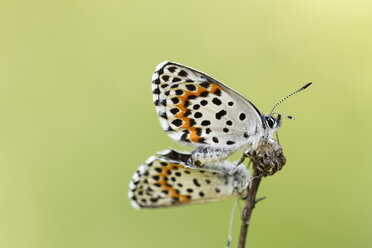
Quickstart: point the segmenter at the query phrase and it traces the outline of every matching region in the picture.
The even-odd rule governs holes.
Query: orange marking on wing
[[[190,131],[189,138],[192,142],[198,142],[198,140],[200,139],[200,135],[199,137],[196,131],[196,128],[191,127],[194,128]]]
[[[208,90],[200,86],[196,85],[197,89],[197,91],[196,92],[192,92],[185,90],[184,91],[184,95],[178,97],[180,101],[180,103],[176,105],[181,111],[174,117],[181,119],[185,123],[179,128],[183,128],[186,129],[190,131],[189,138],[192,142],[198,143],[200,136],[197,134],[196,127],[194,127],[190,126],[190,118],[182,116],[187,112],[188,108],[183,106],[185,105],[184,104],[187,100],[190,95],[193,96],[199,97],[202,92],[207,91],[210,93],[213,93],[218,89],[222,91],[222,88],[217,85],[213,84],[210,84],[212,89]]]
[[[168,176],[168,171],[170,170],[174,170],[174,167],[182,168],[184,169],[185,167],[181,165],[173,164],[169,164],[169,166],[163,167],[162,173],[160,175],[160,180],[157,182],[162,185],[163,188],[169,190],[170,194],[170,196],[175,197],[181,197],[180,202],[187,202],[191,200],[185,195],[180,194],[176,192],[176,190],[172,187],[168,186],[165,180],[165,177]]]
[[[211,84],[211,90],[208,92],[213,93],[218,89],[222,91],[221,87],[218,86],[214,84]]]

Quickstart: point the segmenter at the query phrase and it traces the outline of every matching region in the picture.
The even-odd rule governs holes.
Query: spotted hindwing
[[[207,146],[229,151],[235,151],[241,148],[248,143],[249,137],[255,134],[262,129],[262,121],[260,112],[245,98],[222,83],[203,73],[193,69],[176,63],[168,62],[163,62],[157,66],[156,70],[153,76],[152,86],[153,90],[153,98],[160,121],[162,127],[168,134],[174,140],[200,147]]]
[[[222,164],[206,165],[203,169],[199,168],[188,168],[183,161],[176,161],[171,159],[170,153],[179,153],[173,150],[164,152],[162,156],[158,157],[152,156],[142,165],[138,169],[133,176],[132,181],[130,182],[128,195],[134,208],[148,208],[165,207],[217,201],[229,198],[235,195],[244,196],[249,179],[249,175],[247,169],[243,166],[235,167],[235,165],[226,162]]]

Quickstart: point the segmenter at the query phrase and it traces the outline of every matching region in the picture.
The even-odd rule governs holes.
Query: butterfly
[[[232,89],[208,75],[189,67],[176,63],[164,61],[158,65],[152,77],[152,84],[153,100],[162,127],[172,139],[185,144],[190,144],[196,147],[188,161],[186,162],[188,166],[199,166],[209,163],[214,163],[225,159],[239,150],[244,149],[244,156],[254,153],[261,147],[277,143],[273,135],[281,125],[281,113],[274,117],[273,109],[284,100],[309,86],[311,82],[289,95],[277,104],[268,115],[264,115],[247,99]],[[292,119],[291,115],[287,117]]]
[[[140,166],[134,174],[129,185],[129,189],[128,196],[131,201],[132,206],[137,209],[142,208],[151,208],[175,206],[218,201],[236,196],[242,198],[246,197],[247,189],[250,179],[248,170],[242,165],[238,166],[226,161],[214,164],[207,164],[202,167],[195,167],[191,168],[185,164],[191,155],[191,153],[181,152],[174,150],[166,150],[159,153],[159,156],[150,156],[145,163]]]

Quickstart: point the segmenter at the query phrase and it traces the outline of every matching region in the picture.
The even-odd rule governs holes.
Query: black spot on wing
[[[210,94],[209,93],[208,91],[204,91],[200,93],[200,97],[206,97]]]
[[[171,101],[175,104],[179,103],[179,99],[177,97],[173,97],[172,99],[171,97]]]
[[[175,72],[176,69],[178,69],[174,66],[170,66],[172,67],[168,67],[168,71],[172,72],[171,73]]]
[[[213,98],[212,102],[216,105],[218,106],[222,104],[221,100],[217,98]]]
[[[188,95],[187,100],[192,100],[197,98],[197,96],[193,95]]]
[[[179,89],[175,91],[176,95],[181,96],[179,95],[183,95],[184,91],[180,89]]]
[[[169,79],[169,75],[163,75],[162,78],[164,81],[165,82],[167,82]]]
[[[220,96],[221,96],[221,90],[220,89],[216,89],[214,93],[215,95]]]
[[[188,76],[188,73],[186,71],[182,70],[180,70],[180,73],[179,71],[178,76],[184,77]]]
[[[183,130],[183,133],[181,137],[181,140],[186,141],[188,141],[187,137],[188,139],[189,130]],[[177,168],[176,166],[175,168]]]
[[[201,118],[203,116],[201,112],[196,112],[194,115],[195,118]]]
[[[210,85],[210,83],[208,82],[201,82],[203,83],[198,84],[204,88],[208,89]]]
[[[202,132],[202,129],[200,128],[196,128],[196,132],[198,136],[201,136]]]
[[[180,119],[176,119],[171,122],[171,123],[176,126],[178,127],[182,125],[182,120]]]
[[[219,111],[219,112],[215,114],[216,119],[220,120],[221,118],[227,114],[228,113],[224,110],[223,110]]]
[[[188,84],[185,86],[187,90],[191,91],[195,91],[196,89],[196,87],[192,84]]]
[[[164,67],[163,67],[157,71],[158,76],[159,75],[162,75],[164,72]]]
[[[189,120],[191,121],[189,122],[190,124],[189,123],[190,127],[191,127],[195,125],[196,123],[196,121],[194,119],[190,118]]]
[[[194,177],[193,182],[197,187],[200,187],[201,186],[197,179],[195,178]]]
[[[169,110],[171,111],[170,112],[174,115],[176,115],[180,110],[177,108],[173,108]]]
[[[160,79],[158,78],[154,80],[153,79],[153,83],[159,85],[160,83]]]
[[[200,107],[200,105],[199,104],[195,104],[193,107],[194,110],[198,110]]]
[[[205,100],[203,100],[199,103],[203,106],[204,106],[208,104],[209,103]]]
[[[185,117],[189,117],[187,116],[191,115],[191,110],[187,109],[185,113],[182,115]]]
[[[212,123],[208,120],[205,120],[201,122],[201,125],[204,126],[208,126]]]

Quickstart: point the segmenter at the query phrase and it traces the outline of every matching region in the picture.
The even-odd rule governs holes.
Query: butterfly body
[[[196,147],[187,163],[190,166],[217,162],[225,159],[239,150],[243,150],[247,153],[256,150],[259,146],[276,142],[273,135],[280,126],[280,114],[276,119],[271,115],[262,115],[258,109],[247,99],[222,83],[202,72],[173,62],[163,62],[157,66],[152,78],[153,101],[162,127],[172,139],[185,144],[190,144]]]

